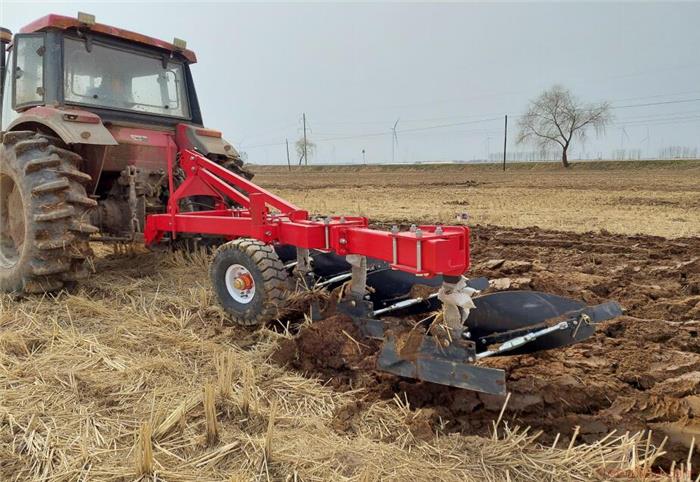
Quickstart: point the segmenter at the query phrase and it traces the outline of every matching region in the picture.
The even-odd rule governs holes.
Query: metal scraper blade
[[[387,372],[404,377],[491,394],[504,395],[506,391],[504,371],[497,369],[473,365],[467,361],[468,352],[460,347],[453,345],[441,348],[437,347],[432,337],[419,335],[422,340],[417,345],[417,350],[409,355],[397,349],[397,342],[395,337],[390,334],[385,334],[386,338],[383,345],[377,362],[378,368]]]

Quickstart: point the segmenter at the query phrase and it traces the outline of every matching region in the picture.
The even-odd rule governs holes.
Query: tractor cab
[[[77,18],[49,15],[24,27],[11,42],[5,70],[10,74],[4,76],[2,125],[4,130],[23,112],[37,106],[57,106],[88,111],[98,115],[103,122],[133,122],[143,124],[174,126],[179,123],[203,124],[189,65],[196,62],[195,54],[185,48],[185,43],[177,39],[169,43],[124,30],[95,23],[94,17],[81,13]]]

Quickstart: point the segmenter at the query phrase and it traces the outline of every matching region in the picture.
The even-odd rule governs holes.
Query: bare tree
[[[316,148],[316,144],[307,137],[302,136],[296,141],[295,146],[296,151],[299,156],[299,164],[300,166],[303,159],[307,164],[309,159],[304,159],[305,156],[311,157],[314,153]]]
[[[562,150],[562,163],[565,168],[570,166],[567,155],[571,143],[574,138],[584,142],[588,129],[592,128],[600,135],[612,119],[609,102],[604,102],[597,104],[584,104],[573,97],[569,90],[557,84],[544,92],[537,98],[531,102],[526,113],[522,116],[519,122],[519,128],[518,143],[531,142],[543,151],[557,143]]]

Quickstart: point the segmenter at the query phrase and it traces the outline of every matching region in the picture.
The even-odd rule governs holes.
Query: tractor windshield
[[[162,58],[95,43],[88,50],[85,41],[65,38],[64,43],[64,97],[66,102],[143,113],[183,118],[190,117],[184,78],[184,67],[181,63],[169,61],[165,67]]]

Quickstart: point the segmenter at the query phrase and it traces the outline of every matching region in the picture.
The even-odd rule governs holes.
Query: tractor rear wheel
[[[89,275],[86,264],[92,254],[88,237],[99,229],[89,223],[90,211],[98,203],[87,196],[84,184],[91,181],[90,176],[78,170],[83,158],[72,151],[58,138],[33,131],[12,131],[4,134],[0,151],[0,291],[19,293],[37,293],[55,291]]]
[[[228,159],[220,164],[227,169],[247,179],[251,181],[254,176],[253,172],[252,172],[244,166],[244,163],[239,159]]]
[[[257,326],[273,319],[277,316],[287,290],[289,277],[283,264],[272,247],[254,239],[242,238],[222,244],[215,252],[210,269],[210,274],[215,291],[221,305],[236,323],[247,326]]]

